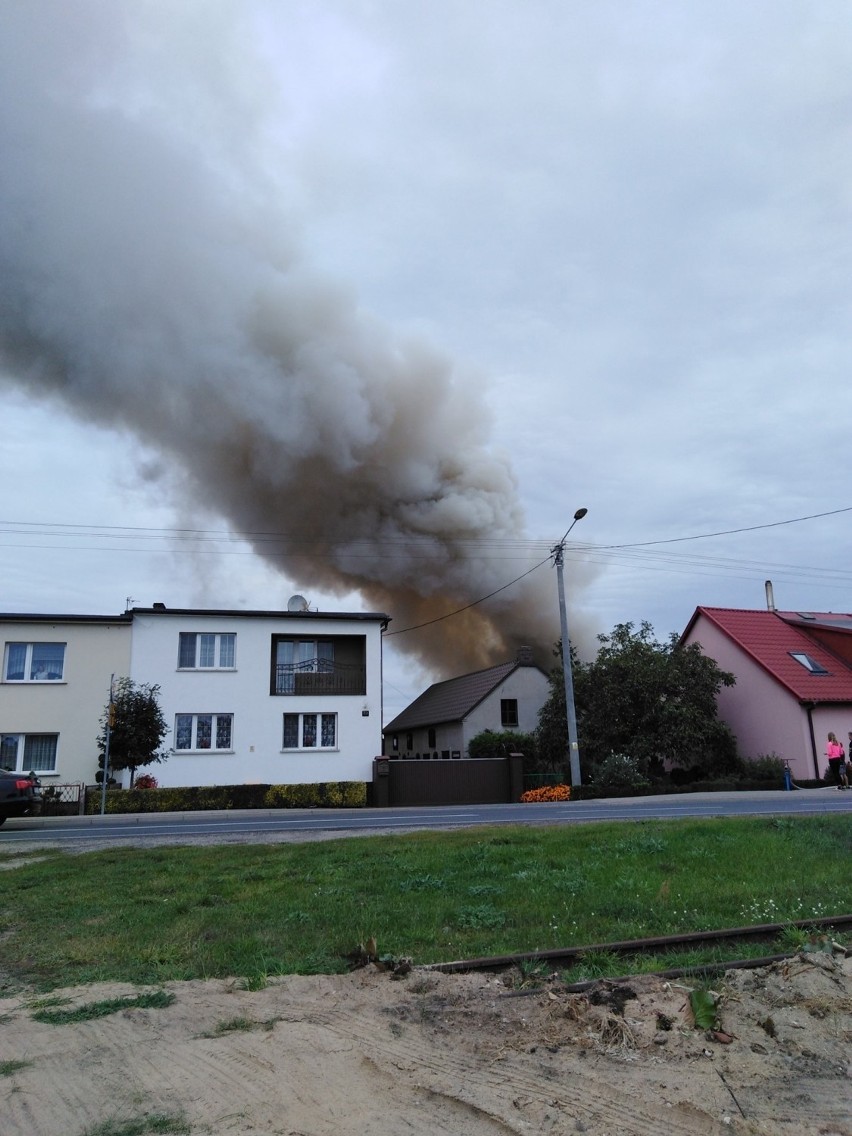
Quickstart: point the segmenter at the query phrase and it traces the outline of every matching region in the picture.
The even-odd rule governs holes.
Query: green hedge
[[[366,806],[367,788],[364,782],[333,782],[318,784],[296,785],[252,785],[143,789],[109,789],[106,794],[106,812],[111,814],[178,812],[239,809],[331,807],[336,808],[361,808]],[[101,791],[99,787],[86,792],[86,814],[99,814],[101,809]]]

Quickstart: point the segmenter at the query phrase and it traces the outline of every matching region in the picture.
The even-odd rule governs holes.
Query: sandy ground
[[[818,952],[758,970],[732,972],[719,984],[718,1034],[696,1028],[690,1011],[689,984],[644,977],[617,984],[602,982],[582,994],[567,993],[555,977],[533,991],[517,985],[521,976],[447,975],[416,968],[401,979],[370,965],[345,976],[288,977],[251,992],[234,980],[167,984],[175,1002],[162,1009],[131,1009],[75,1025],[47,1025],[33,1020],[34,999],[20,994],[0,1000],[0,1062],[22,1062],[21,1068],[0,1065],[0,1131],[5,1136],[82,1136],[87,1132],[121,1134],[122,1126],[158,1114],[182,1117],[192,1134],[281,1134],[285,1136],[489,1136],[584,1133],[594,1136],[699,1136],[724,1132],[766,1136],[850,1136],[852,1132],[852,958]],[[69,1007],[141,992],[137,988],[112,984],[62,991]]]

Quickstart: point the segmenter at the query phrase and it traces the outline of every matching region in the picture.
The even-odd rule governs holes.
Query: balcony
[[[366,666],[359,663],[337,663],[326,660],[312,660],[306,663],[294,664],[279,664],[273,667],[272,695],[288,696],[344,696],[349,695],[362,696],[366,695]]]

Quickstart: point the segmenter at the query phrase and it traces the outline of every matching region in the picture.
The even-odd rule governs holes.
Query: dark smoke
[[[258,553],[304,590],[360,591],[368,608],[391,613],[395,629],[423,623],[491,592],[524,570],[516,561],[490,560],[485,541],[523,536],[523,515],[508,459],[492,452],[486,410],[475,380],[424,344],[400,339],[360,309],[351,295],[312,274],[299,256],[296,227],[287,220],[285,178],[287,146],[274,141],[280,94],[267,54],[258,49],[265,9],[245,3],[190,2],[7,0],[0,14],[0,327],[5,378],[39,397],[57,396],[81,419],[129,428],[181,469],[190,496],[221,514],[238,534],[286,534],[284,542],[248,535]],[[472,668],[507,656],[522,641],[547,648],[555,633],[554,576],[543,568],[531,580],[460,616],[396,641],[438,670]]]

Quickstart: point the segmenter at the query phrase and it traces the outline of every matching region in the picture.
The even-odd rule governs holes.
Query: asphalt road
[[[261,842],[294,841],[421,830],[448,830],[478,826],[518,824],[537,825],[572,824],[611,820],[640,820],[724,816],[793,816],[840,812],[852,816],[852,790],[845,792],[826,788],[796,791],[689,794],[562,803],[486,805],[414,808],[360,809],[243,810],[173,814],[139,814],[110,816],[10,818],[0,830],[0,851],[32,850],[42,846],[60,846],[79,852],[112,845]]]

